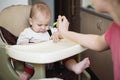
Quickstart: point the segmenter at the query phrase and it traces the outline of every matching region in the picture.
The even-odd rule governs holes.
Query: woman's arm
[[[67,38],[76,42],[85,47],[93,50],[100,51],[104,50],[108,48],[108,44],[107,46],[106,42],[104,38],[104,35],[100,36],[101,35],[87,34],[83,34],[70,31],[67,31],[63,32],[65,38]]]
[[[106,42],[104,38],[104,35],[100,36],[101,35],[87,34],[83,34],[75,32],[69,31],[68,32],[69,23],[65,16],[59,16],[58,19],[58,25],[57,26],[60,33],[64,38],[67,38],[76,42],[85,47],[93,50],[100,51],[104,50],[108,48],[108,44],[107,46]]]

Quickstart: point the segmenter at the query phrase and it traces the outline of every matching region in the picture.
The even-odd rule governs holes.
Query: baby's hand
[[[56,42],[55,43],[59,41],[59,33],[58,32],[54,32],[50,38],[52,40],[54,41],[52,42]]]

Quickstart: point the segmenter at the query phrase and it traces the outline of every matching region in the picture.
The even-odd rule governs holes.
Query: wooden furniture
[[[90,58],[90,62],[91,62],[90,68],[98,78],[100,80],[113,80],[113,74],[112,70],[113,72],[112,68],[113,70],[112,65],[111,54],[110,50],[109,50],[102,52],[98,52],[90,50],[88,50],[86,51],[81,54],[81,58],[89,57]],[[102,17],[94,12],[88,11],[84,9],[81,9],[80,16],[81,24],[80,31],[81,33],[90,34],[95,34],[102,35],[104,33],[111,23],[112,19],[110,18],[106,18]]]
[[[80,11],[80,0],[55,0],[55,17],[57,20],[58,16],[58,15],[62,15],[66,16],[70,23],[70,30],[74,31],[79,32],[80,26],[79,21],[80,23],[80,13],[79,15]]]

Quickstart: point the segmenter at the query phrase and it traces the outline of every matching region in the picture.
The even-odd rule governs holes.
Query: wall
[[[13,5],[20,4],[28,5],[28,0],[0,0],[0,11],[6,7]]]
[[[87,7],[90,5],[92,5],[92,0],[81,0],[81,6],[86,8]]]

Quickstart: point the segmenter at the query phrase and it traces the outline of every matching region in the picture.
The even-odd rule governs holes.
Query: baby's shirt
[[[17,41],[17,44],[21,43],[19,42],[28,41],[29,43],[42,42],[50,40],[50,36],[48,32],[47,31],[43,33],[38,33],[34,32],[30,27],[25,29],[24,30],[24,31],[20,33],[19,37]],[[55,28],[50,28],[51,32],[53,33],[57,31],[57,29]]]

